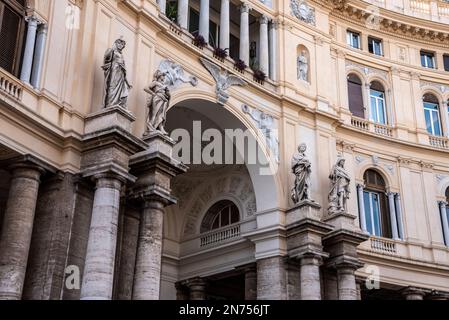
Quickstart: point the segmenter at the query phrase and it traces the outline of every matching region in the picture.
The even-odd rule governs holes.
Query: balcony
[[[442,149],[449,149],[449,138],[436,136],[429,136],[429,144],[434,147]]]
[[[23,87],[21,83],[16,79],[7,73],[7,72],[0,68],[0,93],[5,94],[11,98],[15,100],[21,101],[22,97]]]
[[[369,241],[370,241],[370,247],[371,251],[378,253],[386,254],[391,255],[396,255],[397,253],[396,243],[392,240],[387,239],[383,238],[372,237]]]
[[[393,137],[393,128],[387,125],[379,124],[380,123],[375,123],[366,119],[361,118],[353,116],[352,115],[351,122],[351,126],[359,130],[373,133],[377,135],[381,135],[387,137]]]
[[[235,224],[218,230],[214,230],[205,234],[201,236],[200,241],[200,247],[204,247],[225,242],[229,240],[234,239],[240,238],[241,234],[240,224]]]

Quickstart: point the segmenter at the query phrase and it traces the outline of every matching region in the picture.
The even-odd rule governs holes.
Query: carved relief
[[[292,13],[293,17],[294,16],[301,21],[302,21],[309,24],[315,25],[316,23],[315,12],[315,8],[314,8],[307,4],[307,2],[303,0],[291,0],[290,2],[290,6]]]

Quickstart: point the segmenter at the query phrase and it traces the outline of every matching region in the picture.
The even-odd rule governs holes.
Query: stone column
[[[206,288],[207,284],[205,280],[200,278],[194,278],[196,279],[189,280],[187,284],[190,290],[190,300],[206,300],[207,295],[206,294]]]
[[[268,32],[268,18],[264,15],[263,14],[260,18],[260,62],[259,60],[260,66],[260,70],[267,74],[269,73],[269,53]]]
[[[400,239],[404,239],[405,236],[403,226],[402,211],[401,202],[401,198],[399,193],[396,193],[395,198],[396,212],[396,216],[398,224],[398,229],[399,237]]]
[[[358,205],[359,209],[359,216],[361,228],[364,232],[367,232],[366,217],[365,209],[364,204],[364,188],[365,186],[361,184],[357,184]]]
[[[337,272],[338,290],[339,300],[358,300],[358,295],[356,282],[355,273],[356,268],[351,265],[343,265],[341,266],[337,266]]]
[[[24,164],[16,164],[11,167],[12,173],[9,194],[4,217],[0,242],[0,300],[21,300],[33,228],[36,204],[41,175],[44,170],[37,166]]]
[[[257,300],[285,300],[287,296],[286,291],[286,269],[284,263],[283,257],[277,256],[279,257],[271,257],[263,259],[257,261]]]
[[[81,300],[108,300],[112,299],[113,282],[117,237],[117,231],[121,188],[124,181],[117,175],[104,173],[94,176],[96,184],[88,242],[86,257],[81,290]]]
[[[402,295],[404,296],[406,300],[423,300],[425,295],[426,295],[426,290],[424,289],[413,287],[407,287],[402,291]]]
[[[277,67],[278,63],[277,52],[277,29],[278,25],[276,22],[272,21],[269,26],[269,56],[270,64],[269,62],[270,70],[269,75],[272,80],[277,80]]]
[[[301,300],[321,300],[321,290],[320,271],[320,267],[322,263],[322,256],[309,254],[301,258],[300,265],[301,291]]]
[[[145,201],[141,216],[139,237],[134,280],[133,300],[158,300],[160,292],[160,280],[161,268],[162,248],[163,226],[163,219],[165,203],[156,199],[149,199]]]
[[[188,20],[189,4],[189,0],[178,0],[178,11],[177,15],[178,23],[181,28],[188,29]]]
[[[35,16],[31,16],[26,19],[28,23],[27,34],[24,52],[23,56],[22,69],[20,79],[28,84],[30,81],[32,68],[36,37],[36,33],[38,24],[38,20]]]
[[[392,236],[395,240],[399,239],[398,232],[397,220],[396,215],[395,202],[394,198],[395,194],[391,192],[387,192],[389,206],[390,220],[392,232]]]
[[[38,29],[34,57],[34,61],[31,80],[31,85],[35,88],[39,88],[40,84],[40,80],[42,71],[45,48],[48,29],[47,24],[41,24]]]
[[[189,300],[189,292],[188,288],[185,284],[184,282],[177,282],[176,284],[175,282],[176,294],[176,300]]]
[[[446,245],[449,245],[449,227],[447,215],[447,203],[444,201],[440,201],[439,204],[439,208],[441,217],[443,232],[444,238]]]
[[[166,14],[166,0],[158,0],[158,2],[161,13]]]
[[[257,270],[255,266],[253,267],[249,267],[245,268],[244,273],[245,271],[245,300],[257,300]]]
[[[250,62],[249,53],[249,7],[247,3],[242,3],[241,7],[240,8],[241,17],[240,22],[240,59],[245,62],[246,65],[249,65]]]
[[[201,4],[200,5],[200,12],[199,31],[199,35],[201,35],[208,44],[209,42],[209,13],[210,9],[209,0],[200,0]]]
[[[229,49],[230,45],[230,26],[229,5],[229,0],[221,0],[220,24],[220,40],[219,47],[222,49]]]
[[[439,107],[441,118],[441,126],[442,136],[447,137],[449,137],[449,115],[448,117],[449,112],[448,111],[447,100],[442,100]]]

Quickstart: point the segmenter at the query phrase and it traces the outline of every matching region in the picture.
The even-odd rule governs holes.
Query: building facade
[[[0,0],[0,299],[260,299],[371,299],[449,299],[449,2],[436,0],[357,1],[353,0]],[[171,95],[165,126],[173,141],[161,135],[145,138],[149,86],[160,71]],[[123,104],[104,108],[111,81],[107,73],[105,51],[119,53],[129,86]],[[296,178],[292,171],[292,158],[301,144],[308,146],[305,153],[311,164],[310,200],[295,205],[290,194]],[[345,169],[350,178],[345,209],[335,215],[330,209],[331,172],[340,158],[346,159]],[[118,52],[116,38],[127,46]]]

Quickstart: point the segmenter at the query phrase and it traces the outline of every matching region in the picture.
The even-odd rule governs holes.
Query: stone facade
[[[27,29],[20,58],[22,74],[0,68],[0,299],[55,300],[241,299],[266,300],[448,299],[449,243],[449,162],[449,48],[449,5],[443,1],[432,0],[429,9],[406,0],[402,9],[383,1],[369,1],[385,10],[364,11],[365,2],[320,0],[294,1],[217,1],[179,0],[177,17],[170,16],[166,1],[101,0],[95,1],[35,0],[26,11]],[[102,69],[105,51],[121,36],[128,43],[122,53],[131,90],[126,92],[127,106],[103,107],[104,77]],[[149,97],[145,91],[155,71],[165,74],[164,86],[169,89],[165,128],[170,133],[146,132]],[[295,180],[290,159],[302,143],[307,144],[307,157],[311,163],[309,195],[292,203],[291,192]],[[344,207],[330,211],[329,189],[338,183],[328,175],[338,158],[345,158],[346,181]],[[248,147],[254,142],[258,150],[248,156],[226,130],[245,132]],[[223,155],[211,146],[219,140],[232,146]],[[298,78],[297,57],[304,56],[300,70],[307,75]],[[179,151],[185,135],[191,144]],[[439,129],[429,124],[429,117],[439,122]],[[375,214],[380,216],[377,230],[374,224]],[[259,161],[250,162],[255,152]],[[372,208],[378,202],[379,213]]]

